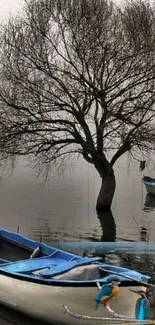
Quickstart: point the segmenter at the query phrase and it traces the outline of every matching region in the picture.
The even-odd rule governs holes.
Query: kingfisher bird
[[[109,276],[106,282],[101,288],[98,294],[95,299],[96,300],[96,304],[95,311],[98,308],[99,304],[103,304],[104,306],[108,305],[108,301],[114,297],[118,296],[119,290],[118,284],[120,283],[120,279],[116,276]]]
[[[136,303],[135,310],[135,315],[136,319],[140,320],[144,320],[149,318],[150,312],[150,304],[149,300],[146,295],[146,292],[142,290],[138,290],[138,291],[130,289],[130,291],[134,292],[135,293],[140,295],[140,299],[139,297]]]

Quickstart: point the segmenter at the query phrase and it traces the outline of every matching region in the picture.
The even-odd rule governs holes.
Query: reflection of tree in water
[[[75,229],[73,224],[73,231],[71,231],[66,227],[60,224],[60,225],[54,228],[52,220],[45,215],[41,218],[37,220],[37,224],[34,224],[34,227],[31,226],[29,235],[32,239],[36,240],[40,240],[41,237],[44,242],[57,241],[73,241],[77,239],[77,241],[87,241],[94,242],[98,241],[109,242],[114,242],[116,238],[116,225],[111,210],[104,211],[98,211],[97,216],[100,222],[101,228],[97,227],[91,227],[91,229],[88,228],[84,229],[79,227]],[[102,233],[101,231],[102,228]]]
[[[106,242],[114,242],[116,239],[116,226],[114,218],[112,214],[111,210],[106,210],[102,211],[102,210],[97,212],[98,214],[98,218],[99,218],[102,230],[102,232],[101,241]]]
[[[148,232],[147,228],[143,227],[141,227],[140,230],[140,240],[146,242],[148,242]]]
[[[36,226],[36,223],[34,228],[31,227],[30,233],[29,236],[31,238],[34,240],[42,241],[47,242],[52,241],[50,240],[57,241],[61,240],[62,230],[63,229],[57,228],[58,229],[52,227],[52,220],[49,220],[47,216],[45,214],[44,218],[42,218],[38,219],[38,222]]]

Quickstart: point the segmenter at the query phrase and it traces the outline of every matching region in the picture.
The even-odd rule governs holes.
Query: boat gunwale
[[[5,237],[0,234],[0,240],[4,240],[4,241],[12,244],[16,247],[19,248],[23,248],[27,251],[31,253],[31,251],[32,253],[34,249],[32,247],[28,246],[25,245],[17,242],[16,241],[9,238]]]
[[[38,278],[31,274],[31,277],[27,275],[18,273],[11,273],[7,271],[3,270],[0,269],[0,275],[1,275],[16,279],[20,281],[24,281],[41,284],[44,285],[48,285],[53,286],[51,285],[57,286],[61,286],[65,287],[66,286],[75,287],[79,287],[83,286],[87,287],[92,287],[96,286],[96,283],[99,282],[103,285],[104,284],[105,284],[104,278],[91,280],[87,280],[80,281],[74,280],[54,279],[55,278],[47,279],[42,278],[38,277]],[[135,280],[136,281],[128,280],[123,280],[119,285],[119,287],[125,287],[138,286],[136,287],[142,286],[142,285],[143,284],[139,283]],[[148,282],[146,282],[146,285],[143,285],[144,286],[148,287],[150,282],[151,282],[151,278],[148,278]]]
[[[27,251],[31,253],[39,246],[41,246],[43,256],[40,257],[47,257],[57,251],[61,253],[64,253],[64,255],[67,255],[73,258],[73,257],[76,258],[82,257],[76,254],[50,246],[45,243],[41,241],[36,241],[32,239],[28,238],[21,234],[11,231],[5,230],[5,229],[0,227],[0,240],[3,240],[13,245],[18,248],[23,248]],[[11,238],[10,239],[11,235],[13,235],[19,239],[21,240],[19,241],[18,242],[16,238]],[[28,244],[27,245],[22,243],[22,241],[24,241]]]

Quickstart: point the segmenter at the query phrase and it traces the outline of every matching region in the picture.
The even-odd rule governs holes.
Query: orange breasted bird
[[[96,301],[96,309],[98,308],[99,304],[103,304],[105,306],[108,302],[112,298],[117,296],[119,292],[119,289],[118,284],[120,283],[120,279],[116,276],[112,275],[113,276],[109,276],[106,282],[102,287],[95,299]]]

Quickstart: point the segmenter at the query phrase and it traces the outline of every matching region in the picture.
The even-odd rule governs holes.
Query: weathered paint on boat
[[[0,302],[16,310],[36,318],[55,324],[59,324],[74,325],[83,324],[83,320],[74,319],[64,313],[63,305],[66,304],[69,308],[77,313],[84,314],[91,316],[99,316],[108,317],[109,315],[106,309],[102,305],[95,312],[95,297],[98,291],[97,287],[73,287],[72,285],[67,287],[61,286],[48,286],[41,284],[24,281],[5,276],[0,275]],[[129,290],[129,288],[121,287],[118,297],[112,299],[110,304],[111,308],[115,310],[119,313],[128,316],[134,316],[134,310],[137,299],[137,296]],[[88,325],[95,322],[91,320],[86,322]],[[129,287],[132,289],[137,289],[137,287]],[[144,289],[143,287],[139,287],[139,289]]]

